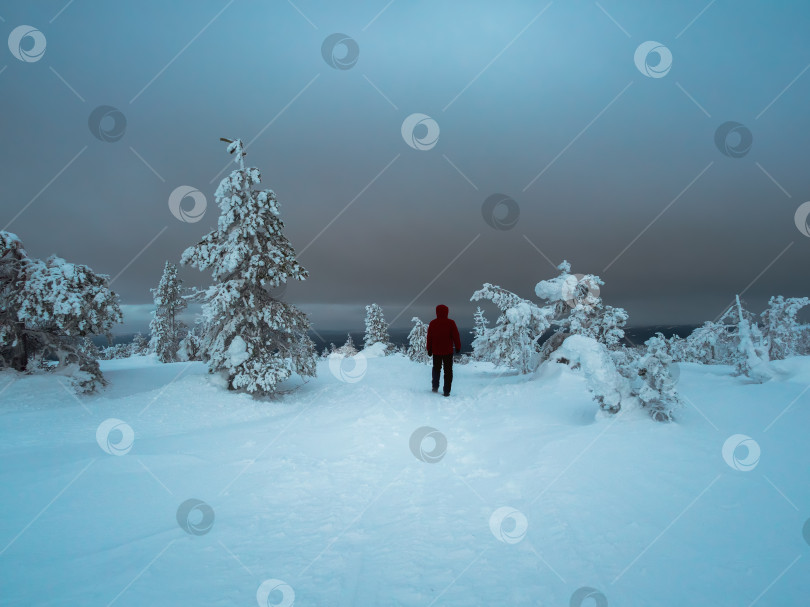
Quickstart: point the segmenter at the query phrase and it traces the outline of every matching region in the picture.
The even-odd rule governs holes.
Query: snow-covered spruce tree
[[[470,301],[490,300],[502,311],[495,324],[474,340],[473,347],[477,357],[495,364],[512,367],[525,374],[535,370],[539,362],[538,354],[539,350],[538,339],[550,326],[549,319],[552,314],[552,308],[541,308],[509,291],[485,282],[482,288],[473,294]]]
[[[373,303],[366,306],[364,346],[366,348],[376,343],[382,343],[386,348],[386,353],[393,349],[390,341],[388,331],[388,326],[385,321],[382,309],[378,304]]]
[[[31,261],[17,236],[9,232],[0,231],[0,363],[19,371],[25,371],[29,357],[28,336],[25,330],[25,323],[18,317],[21,301],[19,295],[20,285],[24,283],[25,269]]]
[[[41,359],[54,358],[59,360],[54,372],[71,376],[72,383],[82,392],[90,392],[104,382],[97,360],[88,355],[82,347],[83,337],[102,334],[109,336],[112,325],[122,319],[117,295],[109,289],[107,276],[96,274],[87,266],[69,263],[59,257],[53,256],[44,261],[28,257],[17,237],[7,232],[0,232],[0,332],[0,351],[3,364],[24,372],[34,357]]]
[[[727,359],[728,345],[730,338],[729,330],[723,322],[706,321],[703,325],[697,328],[687,337],[684,349],[683,360],[689,362],[698,362],[704,364],[724,364],[731,361]]]
[[[133,337],[132,343],[130,345],[130,356],[139,356],[148,354],[150,351],[150,340],[145,337],[142,333],[138,332]]]
[[[549,347],[543,349],[549,351],[561,343],[561,339],[571,333],[592,338],[610,348],[617,348],[624,337],[624,328],[628,319],[628,314],[624,309],[604,305],[599,289],[604,283],[600,277],[592,274],[582,275],[570,274],[571,267],[569,262],[564,261],[556,268],[561,272],[557,277],[539,282],[535,288],[535,294],[553,308],[552,324],[558,337],[547,340]]]
[[[480,360],[480,356],[475,350],[475,344],[477,339],[485,334],[489,321],[485,318],[484,313],[480,306],[476,308],[474,316],[474,325],[471,333],[473,336],[473,351],[472,358],[476,360]]]
[[[668,340],[670,354],[674,362],[679,362],[687,360],[686,359],[687,340],[676,334],[673,334]]]
[[[279,383],[295,373],[305,377],[317,374],[314,345],[307,334],[311,324],[305,314],[291,304],[273,298],[267,290],[291,279],[305,280],[309,273],[297,262],[293,248],[283,233],[284,226],[279,214],[278,203],[274,191],[253,189],[262,181],[257,168],[245,168],[242,141],[228,141],[228,153],[234,154],[239,167],[221,182],[215,193],[216,201],[221,210],[217,228],[183,253],[181,263],[194,266],[201,270],[210,269],[215,283],[208,289],[203,307],[204,328],[203,349],[211,372],[225,372],[230,389],[243,389],[251,393],[270,394],[275,392]]]
[[[673,361],[670,351],[670,345],[660,332],[645,342],[645,351],[637,362],[637,373],[638,381],[633,383],[632,387],[644,407],[648,409],[651,417],[657,421],[670,421],[674,419],[676,412],[682,405],[676,390],[676,383],[671,374],[670,367]]]
[[[177,273],[177,266],[166,261],[161,279],[157,288],[152,290],[155,308],[150,325],[151,340],[149,345],[160,361],[165,363],[177,361],[181,341],[187,329],[185,324],[177,317],[188,305],[182,294],[182,282]]]
[[[745,375],[755,381],[761,383],[771,378],[772,374],[770,369],[767,348],[762,335],[755,321],[751,321],[751,315],[744,310],[740,301],[739,295],[736,295],[736,310],[738,318],[737,331],[738,345],[737,356],[734,362],[736,372],[741,375]]]
[[[121,344],[110,345],[102,350],[102,359],[106,360],[123,359],[128,358],[132,355],[131,344],[127,344],[119,343]]]
[[[183,337],[180,341],[177,356],[177,360],[184,361],[199,361],[203,360],[202,339],[200,333],[199,325],[194,325]]]
[[[335,353],[340,354],[347,357],[357,355],[357,350],[352,339],[351,335],[347,333],[347,339],[344,345],[339,348],[335,350]]]
[[[428,325],[424,323],[417,317],[413,317],[412,320],[414,326],[408,334],[408,346],[406,354],[413,361],[421,363],[429,363],[429,358],[426,349]]]
[[[89,336],[84,336],[79,342],[78,346],[82,353],[94,360],[100,360],[102,355],[101,352]]]
[[[803,308],[810,305],[810,298],[805,297],[797,298],[785,298],[781,296],[770,297],[767,308],[761,315],[763,322],[764,335],[768,348],[769,360],[781,360],[787,357],[806,353],[801,351],[801,341],[803,329],[797,319],[798,312]]]

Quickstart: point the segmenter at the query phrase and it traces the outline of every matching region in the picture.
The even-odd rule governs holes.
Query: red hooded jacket
[[[460,352],[461,346],[459,333],[456,324],[453,320],[448,318],[449,308],[444,305],[437,305],[436,310],[437,318],[430,322],[428,328],[426,345],[428,353],[435,355],[446,355],[454,353],[454,346],[456,352]]]

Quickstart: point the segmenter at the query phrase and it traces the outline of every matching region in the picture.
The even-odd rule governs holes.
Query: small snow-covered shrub
[[[364,349],[375,343],[382,343],[385,347],[387,352],[393,351],[393,346],[390,342],[388,331],[388,326],[384,318],[382,309],[376,302],[366,306],[365,330],[364,341]]]
[[[413,317],[412,320],[414,326],[408,334],[408,347],[406,353],[411,360],[421,363],[428,363],[430,358],[427,353],[426,349],[428,325],[424,323],[417,317]]]
[[[630,383],[633,393],[637,395],[643,406],[649,410],[651,417],[657,421],[670,421],[674,419],[678,408],[682,405],[677,393],[675,380],[672,376],[671,371],[673,360],[669,350],[670,346],[663,334],[659,333],[645,342],[645,350],[636,363],[638,381]]]

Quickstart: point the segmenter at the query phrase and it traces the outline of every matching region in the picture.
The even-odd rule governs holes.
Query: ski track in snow
[[[452,397],[430,393],[430,368],[397,356],[369,358],[366,375],[356,383],[341,383],[321,361],[316,380],[287,383],[292,392],[273,400],[229,392],[199,363],[159,364],[147,357],[101,362],[109,385],[95,396],[73,397],[56,376],[1,374],[0,415],[1,500],[0,539],[0,605],[256,605],[256,590],[265,579],[281,579],[295,590],[295,605],[521,605],[568,606],[573,591],[585,585],[601,590],[610,605],[781,606],[806,604],[810,591],[810,549],[800,532],[810,513],[808,425],[810,390],[783,412],[810,382],[810,357],[777,362],[781,379],[757,386],[731,376],[729,368],[683,364],[679,388],[688,401],[676,424],[657,424],[639,410],[624,411],[616,418],[599,413],[580,376],[559,364],[525,377],[481,363],[456,366]],[[759,465],[749,473],[731,469],[720,456],[724,440],[736,433],[751,435],[763,449]],[[120,457],[105,453],[96,442],[96,428],[108,417],[129,423],[136,435],[130,452]],[[198,536],[187,533],[176,522],[177,507],[190,497],[205,501],[216,514],[211,532]],[[412,432],[423,426],[433,426],[447,438],[447,453],[436,464],[419,461],[408,448]],[[504,505],[525,514],[529,529],[517,543],[500,542],[490,530],[490,515]]]

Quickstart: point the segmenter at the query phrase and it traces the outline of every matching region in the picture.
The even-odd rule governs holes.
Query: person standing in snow
[[[452,368],[454,349],[457,354],[461,349],[459,333],[455,322],[448,318],[449,310],[446,305],[437,305],[436,310],[436,318],[429,323],[426,342],[427,354],[433,358],[432,375],[432,392],[438,392],[440,375],[443,367],[444,371],[443,395],[446,397],[450,395],[453,374]]]

